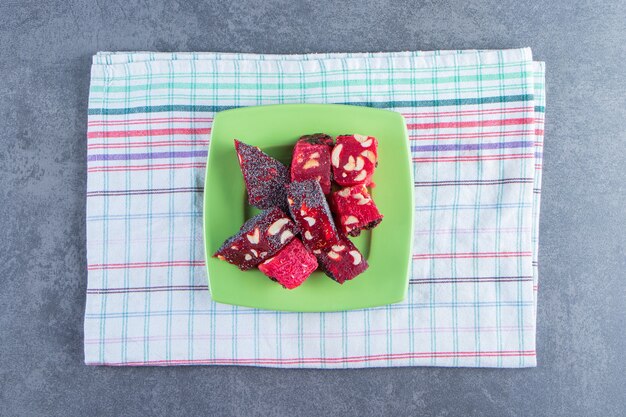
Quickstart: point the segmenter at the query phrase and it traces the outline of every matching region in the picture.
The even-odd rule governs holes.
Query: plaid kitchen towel
[[[170,365],[215,364],[329,368],[402,366],[528,367],[537,365],[535,348],[538,230],[544,103],[544,64],[532,61],[531,49],[487,51],[450,51],[356,54],[269,55],[206,53],[99,53],[93,59],[88,115],[88,143],[87,236],[88,282],[85,321],[85,363],[95,365]],[[213,302],[208,291],[202,240],[202,193],[209,136],[214,113],[228,108],[279,103],[344,103],[396,110],[406,117],[411,144],[415,185],[415,220],[412,276],[406,301],[389,306],[336,313],[285,313],[237,307]]]

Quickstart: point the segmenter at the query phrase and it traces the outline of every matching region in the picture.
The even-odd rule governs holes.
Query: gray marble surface
[[[0,0],[0,416],[177,416],[200,415],[233,416],[426,416],[626,416],[626,171],[626,3],[622,1],[428,1],[300,2],[293,0],[222,2]],[[86,115],[91,55],[100,50],[221,51],[280,53],[339,51],[387,51],[421,49],[502,48],[532,46],[536,58],[547,62],[547,114],[543,200],[541,218],[540,283],[538,318],[538,368],[518,370],[407,368],[356,370],[288,370],[233,367],[144,368],[87,367],[83,365],[82,332],[86,279],[85,243]]]

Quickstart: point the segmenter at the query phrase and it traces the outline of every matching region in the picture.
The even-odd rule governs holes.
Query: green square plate
[[[379,306],[402,301],[406,296],[410,271],[413,215],[413,189],[409,145],[404,119],[399,113],[357,106],[316,104],[295,104],[252,107],[223,111],[216,114],[213,124],[206,175],[204,202],[204,239],[211,297],[217,302],[263,309],[302,312],[339,311]],[[304,284],[293,290],[284,289],[257,270],[242,272],[236,267],[211,256],[227,238],[236,233],[245,220],[258,212],[248,206],[245,188],[233,142],[235,138],[259,148],[288,165],[295,142],[301,135],[322,132],[335,136],[347,133],[357,133],[375,136],[379,141],[379,165],[373,177],[376,186],[371,192],[384,219],[378,227],[353,240],[368,260],[369,269],[353,280],[340,285],[317,270]]]

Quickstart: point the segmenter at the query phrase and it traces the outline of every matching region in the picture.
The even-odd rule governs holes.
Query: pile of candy
[[[341,284],[356,277],[368,268],[367,261],[347,236],[358,236],[362,230],[375,228],[383,219],[368,191],[378,160],[378,142],[374,137],[355,134],[338,136],[335,140],[327,134],[303,135],[295,145],[290,168],[256,148],[235,139],[235,147],[246,186],[249,204],[265,211],[246,221],[237,234],[227,239],[214,255],[244,270],[256,267],[271,279],[290,289],[298,287],[319,267],[331,278]]]

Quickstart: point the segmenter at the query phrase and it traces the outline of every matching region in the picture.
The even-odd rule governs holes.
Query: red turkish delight
[[[333,144],[333,140],[329,135],[319,133],[317,134],[302,136],[295,145],[292,157],[291,170],[291,181],[300,181],[310,179],[316,179],[320,184],[324,194],[328,194],[331,189],[331,177],[330,154]]]
[[[368,264],[364,257],[349,239],[344,237],[337,243],[326,249],[313,251],[316,255],[321,268],[329,277],[341,284],[356,277],[368,268]]]
[[[326,248],[337,242],[337,231],[327,202],[319,184],[316,180],[306,180],[304,181],[294,181],[288,187],[288,202],[291,215],[300,229],[304,245],[310,250]]]
[[[279,252],[274,256],[259,264],[259,269],[267,276],[281,284],[284,288],[291,289],[295,288],[302,284],[318,266],[317,258],[305,248],[300,240],[295,238]]]
[[[248,194],[248,201],[250,205],[262,209],[267,209],[273,207],[278,207],[287,210],[285,186],[290,182],[289,170],[282,163],[266,154],[257,147],[251,146],[237,140],[235,140],[235,146]]]
[[[298,232],[297,226],[283,211],[277,208],[273,208],[262,212],[246,221],[237,234],[227,239],[217,251],[214,256],[237,266],[242,270],[249,270],[275,254],[293,239]]]
[[[331,193],[331,204],[338,227],[344,233],[353,236],[358,236],[362,230],[374,228],[381,222],[383,218],[365,186],[359,185],[350,187]]]
[[[376,137],[355,134],[353,135],[342,135],[337,137],[336,143],[331,153],[331,161],[334,179],[340,186],[349,186],[361,184],[365,185],[369,185],[376,166],[378,157],[377,150],[378,143]]]

